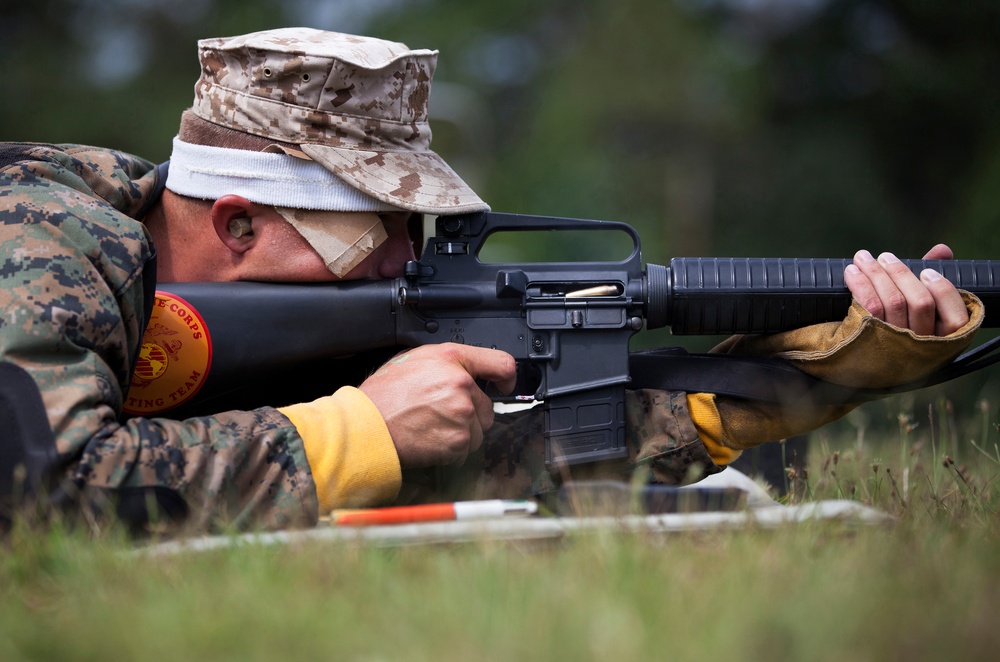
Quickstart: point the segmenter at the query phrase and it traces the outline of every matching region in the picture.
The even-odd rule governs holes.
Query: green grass
[[[244,546],[210,552],[158,557],[136,555],[117,531],[95,538],[81,532],[17,530],[0,547],[0,660],[288,660],[647,660],[654,659],[857,660],[994,659],[1000,646],[1000,461],[995,408],[974,406],[956,426],[947,404],[937,403],[921,417],[901,416],[896,432],[861,437],[847,424],[815,436],[809,469],[789,477],[793,500],[852,498],[892,512],[899,520],[893,527],[860,527],[838,522],[817,522],[783,529],[626,536],[609,531],[545,543],[493,543],[387,548],[313,542],[284,546]],[[973,438],[948,427],[978,430]]]

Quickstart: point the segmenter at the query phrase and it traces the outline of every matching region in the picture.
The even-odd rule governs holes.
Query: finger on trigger
[[[464,345],[460,345],[460,361],[462,365],[471,376],[476,379],[486,379],[496,384],[498,389],[505,394],[512,391],[516,383],[516,366],[513,357],[509,354],[500,350]]]

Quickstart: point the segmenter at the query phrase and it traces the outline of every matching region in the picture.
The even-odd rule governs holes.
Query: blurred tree
[[[196,72],[195,40],[287,25],[302,25],[372,34],[442,51],[432,107],[436,148],[500,210],[626,220],[641,229],[647,259],[658,262],[679,254],[847,255],[861,245],[913,255],[932,240],[947,240],[968,256],[996,255],[1000,240],[994,230],[1000,198],[1000,131],[997,127],[1000,5],[989,0],[943,3],[918,0],[510,0],[499,4],[447,0],[37,0],[32,4],[0,0],[0,35],[11,70],[0,104],[0,138],[8,140],[75,141],[114,146],[158,160],[167,158],[180,111],[190,103]],[[556,251],[558,241],[537,248]]]
[[[845,144],[855,144],[863,159],[857,163],[868,182],[839,188],[841,197],[870,197],[886,207],[884,214],[874,213],[859,221],[891,229],[875,247],[905,246],[911,254],[922,250],[931,239],[947,240],[965,255],[983,257],[981,240],[962,230],[963,200],[983,177],[982,169],[992,156],[1000,93],[995,83],[1000,72],[1000,4],[984,0],[955,3],[936,3],[925,0],[876,1],[868,0],[841,0],[830,3],[814,21],[771,42],[767,55],[771,85],[770,124],[798,134],[841,136]],[[838,130],[825,132],[832,120]],[[813,207],[822,209],[822,198]]]
[[[1000,165],[995,148],[1000,5],[982,0],[954,5],[920,0],[719,0],[547,2],[478,5],[442,0],[378,17],[378,27],[403,40],[415,34],[443,49],[440,79],[459,84],[480,103],[466,104],[481,129],[465,143],[477,157],[474,171],[495,207],[514,211],[623,219],[640,226],[651,260],[677,254],[848,255],[860,246],[917,255],[932,240],[946,240],[965,253],[982,255],[1000,193],[992,183]]]
[[[181,111],[191,103],[198,68],[196,42],[200,38],[240,33],[284,23],[284,11],[279,3],[263,0],[39,0],[30,4],[0,0],[0,38],[9,61],[17,63],[10,75],[7,91],[0,101],[0,139],[87,143],[123,149],[156,160],[167,159]]]

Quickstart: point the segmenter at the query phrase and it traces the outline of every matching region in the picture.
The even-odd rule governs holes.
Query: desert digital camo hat
[[[431,133],[428,121],[428,104],[438,51],[411,49],[401,43],[305,28],[283,28],[234,37],[199,40],[201,70],[192,110],[199,118],[223,127],[298,146],[298,157],[311,159],[351,188],[392,208],[434,214],[452,214],[490,209],[430,147]],[[329,201],[308,202],[324,195],[313,190],[303,203],[285,206],[343,211],[365,211]],[[308,188],[309,179],[290,179],[291,184]],[[269,154],[280,159],[297,150],[282,149],[286,154]]]

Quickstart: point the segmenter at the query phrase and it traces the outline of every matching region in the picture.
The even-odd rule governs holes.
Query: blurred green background
[[[69,141],[116,147],[156,160],[167,159],[180,112],[190,104],[197,72],[196,39],[295,25],[374,35],[441,52],[431,106],[436,149],[499,211],[624,220],[638,227],[643,237],[644,259],[661,263],[677,255],[848,256],[861,246],[915,257],[933,242],[946,240],[966,258],[1000,256],[997,222],[1000,205],[1000,4],[994,1],[874,0],[511,0],[483,3],[460,0],[150,0],[0,0],[0,38],[7,67],[0,103],[0,140]]]

